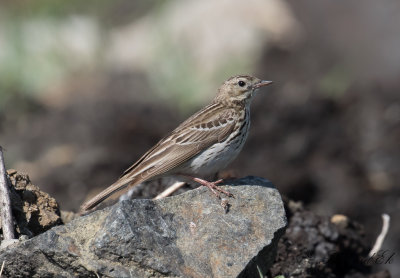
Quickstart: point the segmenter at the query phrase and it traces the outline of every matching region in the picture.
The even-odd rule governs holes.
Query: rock
[[[31,183],[28,175],[22,174],[13,169],[7,170],[11,186],[10,195],[13,215],[16,225],[16,231],[18,236],[25,235],[32,237],[46,231],[52,227],[62,224],[59,207],[55,199],[48,194],[42,191],[36,186]]]
[[[330,220],[331,222],[332,223],[339,227],[339,228],[344,229],[348,227],[349,221],[348,217],[344,215],[340,214],[336,214],[332,216]]]
[[[228,182],[225,188],[237,197],[229,199],[230,208],[227,214],[209,190],[203,187],[175,196],[155,201],[142,199],[122,201],[113,206],[73,220],[64,226],[58,226],[36,237],[5,249],[0,256],[0,261],[5,261],[4,274],[8,277],[40,277],[44,276],[71,277],[79,276],[94,277],[259,277],[260,273],[265,274],[274,260],[278,241],[284,232],[286,224],[286,217],[280,194],[269,181],[254,176]]]
[[[71,222],[72,220],[80,216],[78,213],[75,213],[71,211],[65,211],[61,210],[60,212],[62,221],[64,224]]]
[[[17,239],[3,239],[1,242],[0,246],[0,250],[5,248],[9,246],[18,242],[20,241]]]

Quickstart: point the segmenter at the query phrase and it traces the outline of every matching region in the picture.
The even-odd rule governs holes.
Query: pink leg
[[[222,179],[212,182],[207,181],[202,179],[186,175],[181,175],[187,177],[200,184],[209,188],[217,197],[218,198],[220,198],[220,193],[222,193],[230,197],[234,197],[235,196],[231,193],[222,189],[218,186],[216,185],[222,182],[224,181]]]

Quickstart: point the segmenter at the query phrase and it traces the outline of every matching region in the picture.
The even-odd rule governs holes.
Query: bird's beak
[[[263,80],[258,83],[254,85],[253,84],[253,89],[257,89],[264,86],[270,85],[270,84],[274,82],[270,81],[265,81]]]

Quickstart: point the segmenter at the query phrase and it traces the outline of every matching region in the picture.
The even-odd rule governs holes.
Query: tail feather
[[[131,179],[132,178],[121,178],[107,188],[91,199],[83,204],[82,204],[80,209],[82,213],[86,212],[92,209],[116,192],[121,190],[125,188],[129,185],[132,186],[136,185],[140,183],[140,181],[136,181]]]

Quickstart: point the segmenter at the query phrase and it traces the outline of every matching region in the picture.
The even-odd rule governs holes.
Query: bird
[[[190,179],[208,188],[219,197],[220,193],[233,197],[233,195],[217,186],[222,180],[211,182],[204,178],[214,174],[223,169],[237,157],[243,147],[249,132],[250,122],[250,104],[258,89],[273,83],[248,75],[238,75],[230,78],[221,85],[214,99],[206,106],[190,117],[151,148],[122,174],[117,181],[81,206],[81,212],[90,211],[117,191],[140,184],[145,181],[167,176],[182,176]]]

